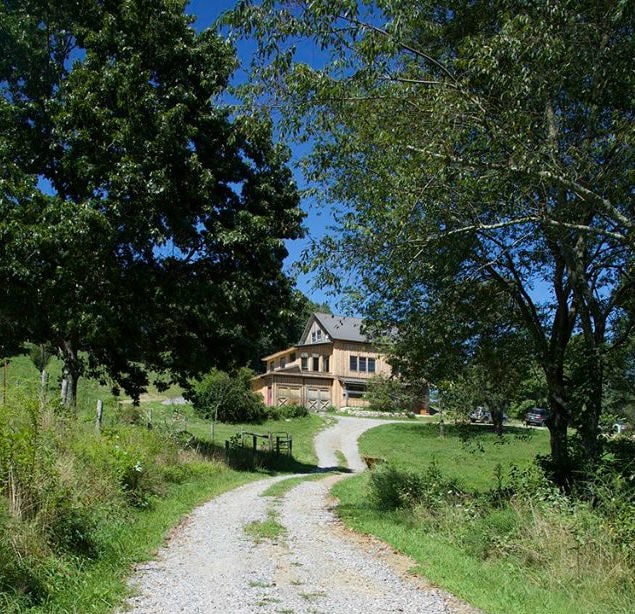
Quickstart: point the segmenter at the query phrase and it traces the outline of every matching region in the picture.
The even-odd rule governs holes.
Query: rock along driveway
[[[345,614],[391,612],[421,613],[470,612],[470,608],[404,572],[411,563],[380,542],[355,535],[343,528],[332,512],[328,491],[343,475],[328,474],[323,480],[305,481],[280,498],[260,496],[270,485],[289,476],[279,476],[252,483],[224,494],[197,508],[161,550],[155,560],[138,566],[130,582],[137,595],[128,599],[125,610],[139,614],[208,613],[306,613]],[[315,446],[320,468],[327,469],[340,465],[336,451],[340,451],[353,471],[363,470],[364,466],[357,449],[357,439],[364,431],[387,422],[380,420],[343,417],[316,437]],[[259,540],[245,533],[245,525],[271,518],[284,527],[284,535],[276,540]]]

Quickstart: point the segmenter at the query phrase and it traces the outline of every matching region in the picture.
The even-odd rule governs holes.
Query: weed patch
[[[253,538],[257,543],[264,540],[276,541],[285,535],[286,531],[284,527],[279,522],[279,518],[277,514],[274,510],[268,510],[267,517],[265,520],[259,521],[254,521],[244,526],[244,532],[249,536]]]

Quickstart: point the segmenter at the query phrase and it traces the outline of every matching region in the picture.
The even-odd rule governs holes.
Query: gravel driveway
[[[125,611],[149,614],[225,612],[230,613],[340,613],[395,612],[418,613],[469,612],[470,608],[404,573],[410,563],[403,557],[395,556],[389,548],[378,541],[353,535],[341,526],[331,510],[328,491],[335,482],[347,476],[340,474],[329,474],[319,481],[305,481],[281,498],[259,496],[272,484],[289,476],[278,476],[246,485],[218,497],[196,509],[158,554],[156,560],[137,567],[131,583],[137,594],[128,600]],[[364,466],[357,450],[356,439],[365,431],[386,421],[344,417],[318,435],[315,445],[320,467],[326,469],[340,465],[335,451],[340,449],[353,471],[363,470]],[[285,528],[284,535],[276,540],[258,540],[244,532],[245,525],[272,517]]]

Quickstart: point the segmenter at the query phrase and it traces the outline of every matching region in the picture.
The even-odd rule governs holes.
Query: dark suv
[[[549,418],[549,410],[542,408],[533,408],[525,414],[524,425],[546,426],[546,423]]]

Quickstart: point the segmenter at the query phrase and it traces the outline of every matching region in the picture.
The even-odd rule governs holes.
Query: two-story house
[[[266,405],[300,404],[314,411],[321,411],[330,406],[337,408],[366,406],[366,402],[363,398],[369,379],[376,375],[390,376],[391,368],[361,331],[361,319],[314,312],[309,319],[298,344],[263,358],[267,371],[252,380],[253,389],[263,395]]]

